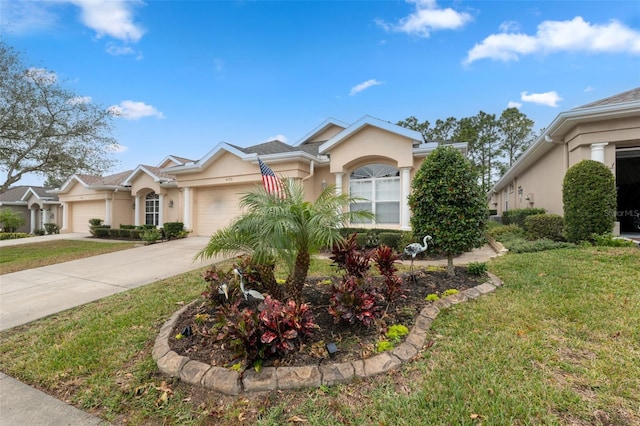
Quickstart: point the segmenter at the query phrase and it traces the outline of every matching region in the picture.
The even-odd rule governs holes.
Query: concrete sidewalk
[[[186,272],[211,264],[213,260],[193,262],[194,255],[207,244],[208,239],[204,237],[191,237],[121,251],[0,276],[0,329],[4,330],[114,294]],[[0,425],[7,426],[107,425],[104,421],[0,373]],[[0,253],[18,244],[22,244],[60,239],[86,239],[89,234],[63,234],[41,237],[0,241]]]

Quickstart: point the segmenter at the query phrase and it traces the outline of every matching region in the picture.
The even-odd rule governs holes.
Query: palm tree
[[[331,247],[336,243],[344,240],[338,230],[356,218],[371,219],[373,215],[369,211],[343,212],[342,209],[357,199],[345,194],[336,195],[334,185],[328,185],[314,202],[305,201],[303,183],[296,179],[283,179],[284,197],[269,193],[261,187],[247,193],[241,198],[240,208],[245,212],[229,225],[212,235],[207,246],[197,254],[197,258],[210,258],[217,254],[234,255],[240,252],[249,253],[257,265],[269,265],[276,261],[283,262],[288,275],[285,284],[286,296],[300,303],[302,289],[306,280],[312,254],[318,252],[321,247]],[[275,280],[272,276],[263,278],[270,282],[264,283],[267,289],[280,293],[275,287]],[[276,298],[283,294],[271,294]],[[273,268],[263,268],[271,272]]]

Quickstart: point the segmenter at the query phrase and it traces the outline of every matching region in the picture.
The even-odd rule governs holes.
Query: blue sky
[[[278,138],[292,145],[329,116],[350,123],[367,114],[393,123],[411,116],[432,122],[451,116],[461,118],[483,112],[499,114],[507,107],[516,106],[536,123],[536,129],[547,126],[559,112],[640,86],[640,3],[633,1],[399,1],[180,1],[54,0],[48,1],[0,0],[0,39],[22,52],[25,64],[55,72],[58,80],[66,87],[96,103],[121,112],[114,122],[114,134],[121,146],[115,156],[121,162],[114,172],[133,168],[139,164],[155,165],[170,154],[198,160],[222,140],[243,147]],[[41,177],[20,182],[39,185]]]

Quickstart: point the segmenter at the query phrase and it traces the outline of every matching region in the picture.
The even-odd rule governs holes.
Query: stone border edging
[[[482,284],[436,301],[422,309],[405,341],[391,351],[382,352],[370,358],[341,363],[336,363],[291,367],[265,367],[259,373],[251,369],[246,369],[243,373],[225,368],[214,366],[182,356],[171,350],[169,343],[169,338],[179,317],[191,304],[185,306],[176,312],[163,324],[157,337],[152,352],[152,356],[161,372],[172,377],[180,378],[183,382],[207,388],[229,395],[237,395],[243,392],[250,392],[307,388],[333,385],[339,383],[347,383],[356,378],[366,378],[385,373],[402,365],[418,354],[425,344],[428,330],[440,311],[456,304],[493,292],[498,287],[502,285],[502,280],[488,272],[489,280]]]

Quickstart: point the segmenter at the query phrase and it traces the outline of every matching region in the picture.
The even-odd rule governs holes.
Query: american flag
[[[275,174],[263,161],[258,158],[258,161],[262,177],[262,181],[265,189],[268,193],[275,194],[281,197],[284,197],[284,190],[282,182]]]

